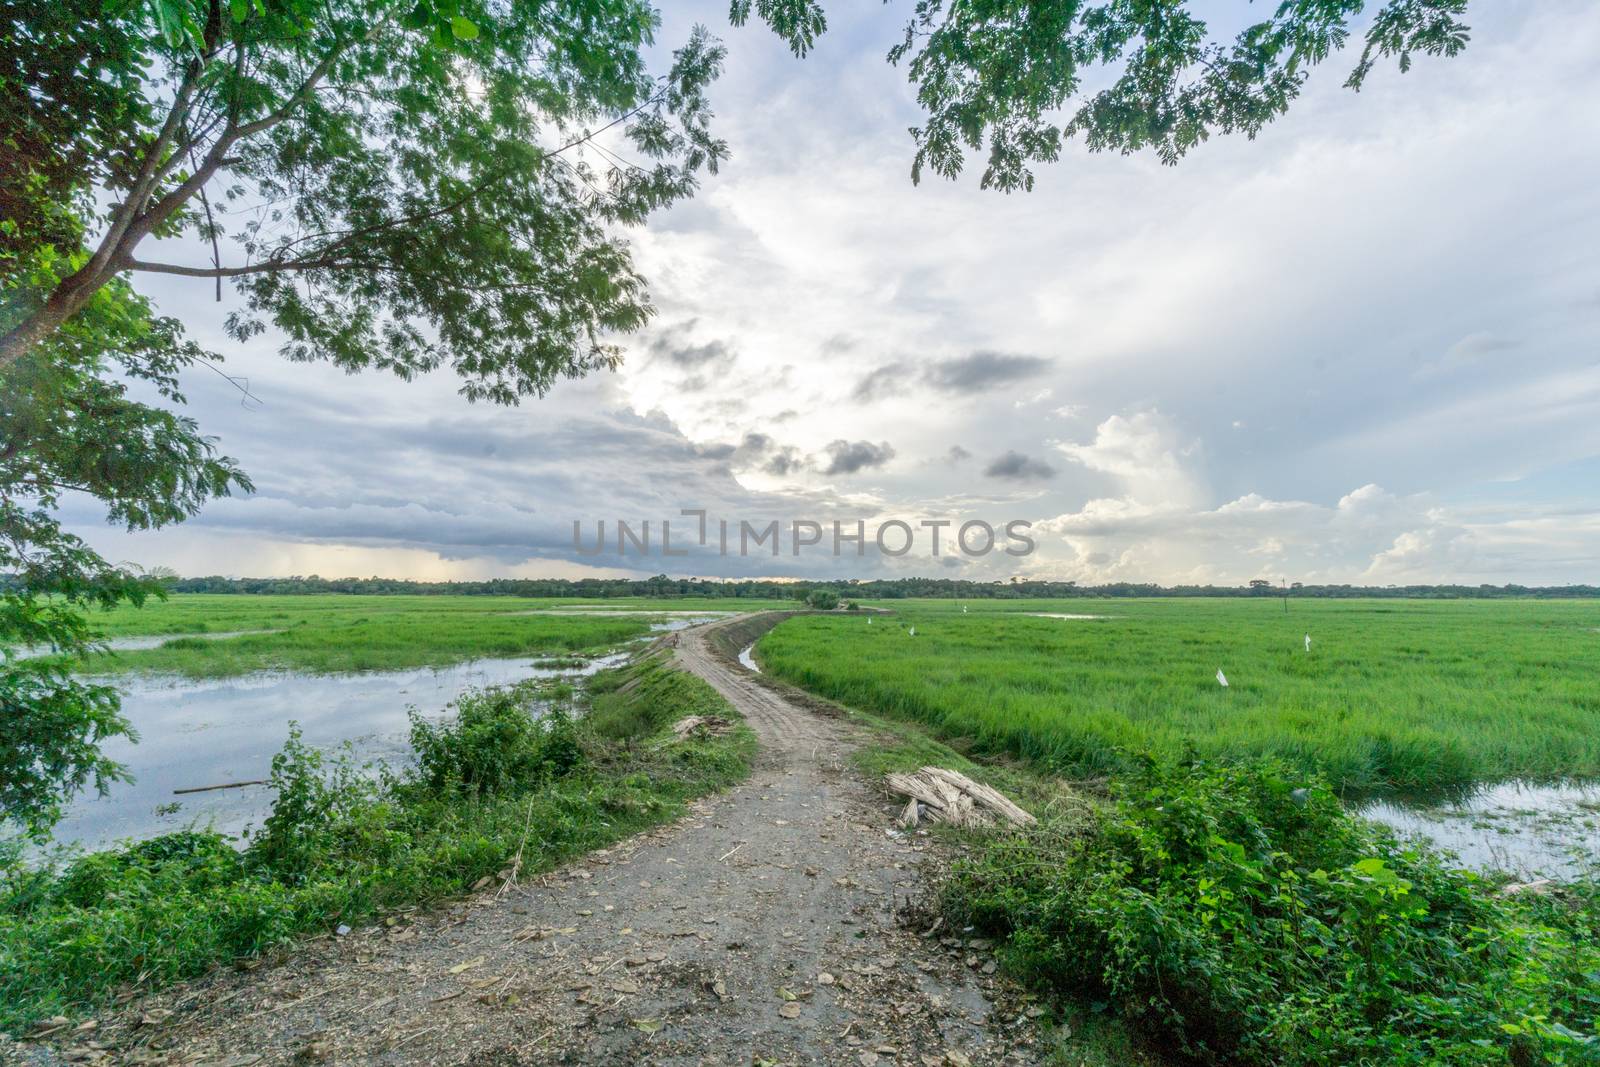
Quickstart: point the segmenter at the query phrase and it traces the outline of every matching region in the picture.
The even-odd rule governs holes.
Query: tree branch
[[[312,258],[282,261],[265,261],[255,264],[237,267],[193,267],[184,265],[144,261],[131,258],[121,261],[120,269],[202,278],[233,278],[268,273],[294,272],[349,265],[355,261],[343,256],[324,255]]]

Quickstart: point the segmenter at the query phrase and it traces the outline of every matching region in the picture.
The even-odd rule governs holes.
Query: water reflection
[[[1507,872],[1524,879],[1543,878],[1567,879],[1585,871],[1583,856],[1600,858],[1600,784],[1535,785],[1509,781],[1484,788],[1463,799],[1427,805],[1375,802],[1359,807],[1361,814],[1406,833],[1416,834],[1456,853],[1466,866],[1475,870]]]
[[[246,636],[270,635],[285,632],[281,629],[249,630],[129,636],[105,639],[102,643],[109,651],[135,651],[159,648],[170,642],[182,640],[220,640]],[[25,646],[19,650],[16,658],[25,659],[55,654],[56,650],[47,646]]]

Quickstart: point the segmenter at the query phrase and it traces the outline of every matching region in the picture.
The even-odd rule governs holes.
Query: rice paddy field
[[[472,596],[275,595],[181,594],[137,608],[124,606],[91,617],[106,635],[112,650],[83,665],[84,673],[152,672],[198,678],[222,678],[266,669],[325,673],[449,665],[475,659],[601,652],[647,633],[661,619],[780,605],[769,602],[686,599],[652,601],[633,598],[598,601]]]
[[[859,612],[799,617],[782,623],[757,644],[754,655],[764,671],[852,706],[918,721],[978,752],[1023,757],[1070,776],[1115,774],[1143,753],[1235,759],[1268,756],[1323,773],[1346,794],[1422,794],[1464,790],[1480,782],[1553,782],[1600,777],[1600,601],[1494,601],[1300,600],[1263,597],[1244,599],[978,601],[890,601],[871,623]]]

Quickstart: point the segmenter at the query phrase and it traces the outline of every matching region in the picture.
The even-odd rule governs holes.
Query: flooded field
[[[1600,784],[1540,786],[1511,782],[1487,787],[1462,800],[1430,805],[1411,805],[1387,802],[1364,805],[1359,810],[1363,815],[1402,832],[1420,836],[1457,854],[1465,867],[1482,872],[1506,872],[1526,880],[1541,878],[1564,880],[1587,872],[1591,865],[1600,861]]]
[[[484,658],[445,667],[318,674],[290,671],[262,671],[231,678],[194,680],[172,675],[132,675],[115,679],[123,693],[123,712],[140,736],[137,744],[119,738],[106,745],[106,755],[126,765],[136,780],[116,785],[106,797],[81,797],[70,806],[54,835],[57,842],[101,849],[125,838],[145,838],[194,825],[233,834],[260,823],[272,805],[272,791],[262,784],[176,796],[173,791],[267,778],[271,760],[286,741],[290,721],[299,722],[306,744],[332,750],[348,742],[358,761],[403,759],[408,751],[408,707],[436,715],[466,689],[545,677],[586,675],[626,659],[628,648],[574,668],[540,668],[541,656]],[[681,629],[719,616],[702,613],[649,613],[651,634]]]
[[[201,640],[215,641],[253,635],[258,636],[283,632],[276,629],[264,630],[240,630],[217,632],[200,632],[188,634],[159,634],[109,638],[103,642],[106,650],[111,652],[148,650],[162,647],[169,642]],[[25,646],[20,652],[18,658],[31,658],[53,654],[56,650],[48,646]]]

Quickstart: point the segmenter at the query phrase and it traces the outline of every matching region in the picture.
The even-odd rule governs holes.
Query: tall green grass
[[[193,594],[95,614],[91,620],[111,638],[170,634],[174,637],[155,649],[119,651],[92,657],[83,669],[94,674],[139,671],[171,672],[193,677],[223,677],[264,669],[291,669],[322,672],[437,666],[478,658],[603,651],[648,632],[654,611],[729,610],[727,602],[688,599],[648,601],[634,598],[605,601],[467,596],[267,595],[258,596]],[[584,617],[578,609],[633,612],[632,617],[607,614]],[[221,639],[180,636],[257,630]],[[571,609],[571,615],[527,614],[551,609]]]
[[[976,602],[962,608],[950,601],[886,601],[894,617],[803,616],[784,622],[759,642],[758,653],[765,671],[844,703],[921,722],[981,753],[1017,754],[1069,775],[1095,776],[1124,770],[1132,753],[1196,754],[1228,760],[1269,756],[1324,775],[1344,791],[1425,791],[1516,777],[1539,780],[1600,776],[1600,603],[1592,601],[1288,601],[1267,597],[1247,600],[1096,600]],[[1031,612],[1103,614],[1094,620],[1037,619]],[[1216,670],[1224,670],[1230,687],[1218,685]]]

